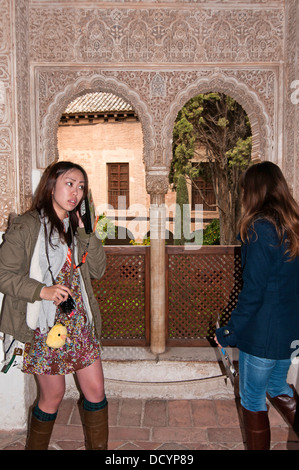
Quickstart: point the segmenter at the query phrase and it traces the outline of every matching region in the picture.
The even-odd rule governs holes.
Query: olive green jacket
[[[4,241],[0,248],[0,290],[4,295],[0,320],[0,331],[11,335],[17,340],[23,343],[32,342],[34,330],[30,329],[26,322],[27,303],[32,303],[40,299],[40,293],[44,284],[29,277],[31,261],[40,230],[40,221],[38,211],[33,211],[15,218],[12,224],[4,236]],[[90,237],[87,260],[80,268],[89,302],[97,336],[100,340],[101,330],[101,320],[99,307],[92,288],[91,278],[99,279],[104,275],[106,264],[106,256],[101,242],[93,233]],[[79,260],[84,252],[88,238],[84,229],[78,228],[77,233]]]

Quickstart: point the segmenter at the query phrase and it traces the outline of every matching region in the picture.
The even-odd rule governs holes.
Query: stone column
[[[166,344],[166,329],[165,292],[165,235],[166,219],[165,194],[168,188],[168,181],[166,177],[150,179],[151,183],[150,186],[153,191],[149,191],[151,196],[150,213],[150,237],[151,241],[150,264],[150,279],[151,305],[150,316],[150,348],[153,354],[160,354],[165,352]],[[146,182],[149,183],[149,178]]]

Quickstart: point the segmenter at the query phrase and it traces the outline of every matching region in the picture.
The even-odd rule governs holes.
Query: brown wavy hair
[[[249,229],[254,228],[254,221],[259,218],[265,218],[271,221],[274,225],[277,231],[281,244],[285,242],[286,252],[291,260],[299,255],[299,206],[291,194],[284,176],[279,167],[273,163],[268,161],[264,161],[253,165],[247,169],[241,180],[241,187],[243,191],[243,214],[240,221],[240,236],[243,242],[248,239]]]
[[[53,246],[51,242],[51,236],[55,228],[58,232],[61,240],[70,244],[71,242],[71,237],[70,230],[65,234],[64,225],[57,215],[54,209],[52,199],[52,192],[59,176],[71,170],[76,169],[82,172],[84,179],[84,189],[83,198],[87,196],[88,192],[88,177],[86,171],[79,165],[75,163],[67,161],[59,161],[48,166],[44,172],[41,179],[33,199],[32,205],[30,210],[36,210],[41,214],[43,214],[48,217],[50,224],[49,242]],[[78,219],[76,213],[80,203],[79,203],[77,207],[69,213],[70,221],[73,229],[73,233],[75,233],[78,226]]]

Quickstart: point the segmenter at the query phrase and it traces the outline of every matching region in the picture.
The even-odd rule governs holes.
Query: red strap
[[[71,266],[72,253],[70,247],[68,247],[67,260],[69,265]],[[83,256],[81,261],[80,266],[85,263],[87,255],[88,255],[88,252],[86,252]],[[76,269],[79,265],[77,267],[74,263],[74,269]]]
[[[67,260],[69,265],[71,266],[71,261],[72,255],[70,247],[68,247]],[[75,266],[74,267],[75,269]]]

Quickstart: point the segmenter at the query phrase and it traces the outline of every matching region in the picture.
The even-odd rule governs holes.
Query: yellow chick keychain
[[[67,340],[67,329],[64,325],[57,323],[51,329],[48,334],[46,342],[47,346],[51,347],[52,348],[60,348],[64,345]]]

